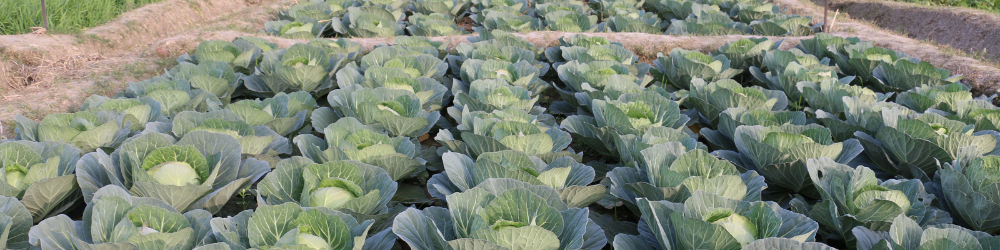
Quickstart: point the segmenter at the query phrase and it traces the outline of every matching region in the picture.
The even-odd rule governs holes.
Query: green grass
[[[1000,0],[896,0],[896,1],[939,6],[943,6],[964,7],[977,9],[994,12],[1000,12]]]
[[[74,33],[80,30],[101,25],[111,20],[120,14],[146,4],[161,1],[159,0],[45,0],[49,17],[49,31],[59,33]],[[4,35],[13,34],[22,34],[32,32],[31,27],[42,27],[43,23],[40,0],[0,0],[0,34]]]

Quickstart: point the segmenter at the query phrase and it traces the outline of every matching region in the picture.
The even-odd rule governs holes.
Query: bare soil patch
[[[908,3],[888,1],[856,0],[840,0],[831,6],[840,10],[842,14],[848,14],[851,18],[869,21],[885,29],[901,32],[906,34],[910,37],[920,40],[927,40],[975,54],[994,62],[1000,62],[1000,15],[984,11],[965,8],[930,6]],[[821,0],[813,0],[813,2],[821,4]]]

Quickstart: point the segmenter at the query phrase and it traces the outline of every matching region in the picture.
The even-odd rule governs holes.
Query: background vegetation
[[[47,0],[46,5],[49,15],[50,26],[49,31],[63,33],[70,33],[104,24],[122,13],[142,6],[149,3],[157,2],[160,0]],[[0,4],[0,35],[31,33],[31,27],[41,27],[43,22],[40,0],[2,0]]]
[[[896,0],[899,1],[908,2],[922,4],[943,6],[966,7],[978,9],[987,11],[996,12],[1000,12],[1000,0]]]

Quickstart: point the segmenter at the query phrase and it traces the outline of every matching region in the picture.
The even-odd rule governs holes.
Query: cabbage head
[[[637,95],[648,92],[655,93],[673,100],[679,99],[675,93],[671,93],[657,86],[646,86],[637,84],[637,82],[651,79],[647,77],[641,80],[631,75],[611,75],[600,89],[595,88],[586,83],[582,86],[582,92],[559,91],[564,98],[571,98],[564,101],[556,101],[549,105],[553,113],[592,115],[594,102],[596,100],[616,100],[626,95]],[[577,105],[574,111],[573,105]]]
[[[811,25],[812,20],[810,16],[803,16],[784,14],[778,14],[778,15],[764,19],[756,20],[749,23],[750,28],[754,30],[754,34],[766,36],[807,36],[815,34],[819,27]]]
[[[555,11],[570,11],[580,13],[592,13],[592,10],[588,4],[583,2],[566,0],[543,0],[539,1],[534,1],[536,14],[541,16],[545,16],[548,13]]]
[[[538,16],[544,17],[551,13],[564,11],[569,12],[583,14],[588,14],[592,13],[591,8],[585,3],[576,1],[558,0],[550,0],[548,1],[535,1],[535,14]]]
[[[471,12],[475,13],[479,13],[487,9],[491,9],[500,10],[512,13],[527,13],[531,8],[531,3],[525,0],[472,0],[473,8]]]
[[[606,31],[611,32],[627,32],[638,33],[659,34],[663,34],[663,29],[666,25],[662,23],[655,13],[650,12],[646,12],[643,10],[634,10],[623,13],[618,13],[610,16],[609,18],[605,19]]]
[[[452,85],[452,90],[454,93],[456,88],[462,90],[470,88],[471,83],[477,80],[494,79],[503,79],[511,85],[518,86],[530,91],[535,98],[552,86],[547,82],[543,81],[539,77],[549,70],[548,64],[544,63],[533,64],[527,60],[520,60],[516,62],[511,62],[504,60],[491,59],[487,60],[475,59],[470,59],[462,62],[459,70],[459,74],[461,81],[455,80]],[[451,62],[455,63],[456,59],[452,59]],[[472,51],[474,58],[476,52]]]
[[[830,58],[821,57],[817,58],[817,56],[804,52],[798,48],[786,50],[771,50],[764,53],[761,64],[750,66],[749,71],[758,81],[767,85],[773,85],[777,86],[781,85],[781,81],[789,81],[788,77],[784,77],[786,69],[788,69],[789,64],[795,63],[800,66],[791,69],[798,71],[804,69],[806,73],[812,71],[812,75],[821,74],[827,71],[834,71],[834,73],[840,73],[840,69],[835,66],[831,66]],[[796,82],[790,80],[790,84],[794,85]],[[797,73],[791,73],[792,77]],[[830,77],[837,77],[835,75]]]
[[[978,105],[968,106],[969,102],[974,100],[973,95],[969,86],[961,83],[951,83],[943,85],[926,85],[915,87],[904,92],[897,94],[895,102],[906,107],[918,112],[925,112],[929,109],[934,109],[954,113],[964,109],[977,109],[976,106],[995,107],[993,104],[985,105]]]
[[[347,39],[316,38],[309,41],[307,44],[316,47],[323,48],[331,58],[345,57],[349,61],[354,61],[361,54],[364,48],[360,43]],[[396,42],[400,42],[398,39]]]
[[[1000,179],[1000,171],[997,170],[1000,165],[1000,157],[991,155],[948,164],[938,171],[938,175],[933,182],[938,185],[940,189],[936,195],[942,200],[942,204],[952,215],[956,223],[968,228],[993,234],[1000,231],[1000,222],[994,215],[1000,211],[1000,198],[997,194],[997,184],[995,180]]]
[[[571,133],[576,135],[585,142],[584,144],[607,156],[617,157],[618,149],[616,141],[618,135],[630,134],[635,135],[642,135],[651,129],[657,127],[664,127],[676,130],[684,131],[690,118],[682,114],[677,103],[655,92],[649,91],[641,93],[633,93],[622,95],[616,100],[592,100],[592,112],[595,116],[577,115],[569,116],[561,122],[561,126]]]
[[[315,162],[321,163],[344,160],[351,160],[374,165],[386,170],[394,181],[408,178],[424,170],[425,160],[420,157],[419,144],[416,140],[405,137],[391,137],[381,130],[361,124],[358,120],[348,117],[339,120],[324,129],[324,138],[320,138],[313,135],[306,134],[297,136],[294,141],[302,154]]]
[[[334,18],[330,23],[331,28],[337,33],[343,36],[348,37],[370,38],[371,37],[393,37],[399,35],[404,35],[404,30],[405,26],[401,21],[406,17],[402,9],[394,8],[385,8],[381,6],[364,6],[362,7],[349,7],[346,14],[339,18]]]
[[[714,54],[724,55],[731,60],[730,66],[733,68],[747,70],[752,66],[759,67],[763,67],[765,57],[768,53],[776,51],[781,44],[781,41],[773,42],[766,38],[744,38],[739,40],[727,43],[718,49]]]
[[[881,82],[873,76],[873,71],[883,63],[893,63],[900,59],[907,59],[908,55],[890,49],[875,46],[870,42],[859,42],[854,44],[844,45],[840,47],[833,47],[837,50],[830,50],[829,57],[833,58],[844,74],[849,75],[856,76],[858,81],[862,82],[867,86],[872,86],[875,90],[883,92],[892,92],[893,90],[886,90]]]
[[[451,107],[449,111],[456,111],[451,113],[451,116],[455,118],[458,124],[455,128],[447,131],[457,131],[458,133],[469,132],[475,132],[479,126],[486,126],[505,121],[511,121],[534,124],[541,129],[545,129],[557,126],[554,116],[547,114],[534,115],[528,112],[519,109],[509,108],[501,110],[483,111],[471,111],[466,107],[461,111]]]
[[[525,33],[542,30],[544,26],[541,20],[532,16],[523,14],[519,12],[508,12],[503,10],[493,9],[485,9],[480,14],[472,17],[482,26],[481,29],[485,31],[499,30],[514,33]]]
[[[491,31],[486,31],[478,32],[476,36],[472,36],[467,39],[471,43],[477,43],[487,41],[490,43],[500,47],[511,46],[516,46],[521,48],[530,50],[535,52],[537,56],[540,60],[543,56],[543,49],[526,40],[526,39],[514,33],[507,32],[500,30],[493,30]],[[500,1],[519,1],[523,2],[526,0],[497,0]]]
[[[425,39],[411,37],[407,39],[401,38],[397,39],[405,44],[413,43],[408,46],[399,45],[385,46],[376,48],[364,56],[358,63],[357,71],[367,76],[367,72],[373,68],[381,68],[402,71],[413,78],[417,78],[424,77],[434,79],[442,83],[450,82],[451,78],[444,77],[448,70],[448,66],[443,60],[439,58],[440,47],[436,48],[430,44],[415,44],[417,43],[430,42]]]
[[[823,110],[815,110],[817,123],[829,127],[835,141],[843,141],[855,137],[855,132],[861,131],[870,134],[874,134],[883,125],[886,118],[893,117],[901,115],[909,115],[915,112],[899,104],[893,102],[879,101],[874,101],[861,97],[848,97],[844,96],[842,100],[845,110],[842,118],[837,114],[829,113]]]
[[[974,125],[950,119],[935,113],[913,114],[905,115],[899,110],[886,111],[884,107],[882,113],[883,123],[872,133],[861,131],[853,133],[865,146],[865,153],[874,165],[885,173],[902,175],[908,178],[920,178],[927,181],[933,178],[940,167],[939,163],[947,162],[972,156],[995,155],[998,148],[997,144],[1000,134],[994,131],[984,131],[974,132]]]
[[[801,81],[796,84],[798,91],[801,95],[800,100],[805,101],[799,105],[810,107],[809,110],[823,110],[835,114],[841,114],[847,111],[847,107],[844,101],[844,97],[850,97],[862,102],[871,103],[887,100],[891,95],[877,93],[865,87],[854,85],[849,85],[849,80],[845,81],[845,79],[837,80],[832,78],[828,78],[819,82],[805,81]]]
[[[768,250],[775,249],[798,250],[833,250],[838,249],[822,243],[816,242],[802,242],[792,239],[776,237],[771,237],[754,241],[739,249],[748,250]],[[639,249],[647,249],[651,247],[656,247],[656,242],[650,242],[640,236],[625,234],[623,233],[616,236],[613,243],[614,249],[628,250]]]
[[[726,79],[729,79],[743,72],[742,69],[729,67],[732,61],[723,54],[713,56],[704,54],[697,51],[692,51],[676,48],[670,52],[669,56],[660,53],[654,61],[654,67],[652,67],[650,72],[656,80],[664,84],[669,84],[678,89],[694,89],[693,82],[695,78],[702,79],[707,82],[715,82]]]
[[[67,144],[50,141],[38,142],[20,140],[0,143],[0,166],[3,170],[0,174],[0,196],[4,196],[18,199],[26,208],[34,222],[59,214],[70,208],[80,197],[79,189],[74,172],[77,162],[81,156],[81,151]]]
[[[93,193],[93,199],[87,206],[82,217],[82,221],[74,221],[66,215],[60,215],[42,221],[29,232],[30,240],[34,247],[45,249],[126,249],[143,250],[166,249],[190,249],[214,242],[209,221],[213,215],[206,210],[196,209],[181,213],[168,203],[155,198],[134,196],[117,185],[109,185]]]
[[[552,127],[556,125],[555,120],[552,116],[547,114],[535,115],[529,113],[529,112],[514,108],[510,108],[487,111],[473,111],[466,109],[460,113],[452,113],[458,124],[455,129],[462,132],[475,132],[477,125],[486,125],[506,121],[515,121],[535,124],[540,127]]]
[[[604,197],[605,187],[601,185],[588,185],[595,180],[595,173],[592,167],[576,162],[572,157],[563,157],[547,162],[539,158],[516,151],[506,150],[502,151],[485,153],[474,160],[470,157],[461,153],[451,152],[444,153],[442,157],[445,171],[434,175],[428,182],[427,187],[432,196],[443,201],[449,195],[466,191],[475,187],[491,178],[507,178],[514,179],[535,185],[544,185],[558,190],[561,200],[571,207],[585,207]]]
[[[425,63],[445,65],[441,60],[429,55],[421,54],[414,60],[406,60],[414,58],[397,57],[392,59],[383,66],[371,65],[363,73],[357,68],[350,66],[340,70],[336,75],[339,88],[347,88],[357,85],[361,87],[370,89],[381,88],[405,90],[415,94],[420,100],[423,109],[433,111],[441,109],[445,97],[449,89],[436,78],[430,78],[418,72],[424,69],[416,69]]]
[[[84,200],[92,205],[99,201],[100,187],[113,186],[140,197],[149,197],[162,200],[176,211],[189,211],[203,209],[213,213],[218,212],[234,193],[253,184],[271,169],[267,163],[251,158],[241,160],[241,147],[239,142],[230,135],[213,133],[205,131],[195,131],[185,135],[178,142],[170,135],[152,132],[142,134],[127,140],[110,155],[100,151],[89,153],[83,156],[76,166],[76,178],[83,192]]]
[[[411,91],[402,89],[392,89],[383,87],[372,89],[364,88],[359,85],[354,85],[332,91],[328,96],[328,100],[332,107],[344,117],[353,117],[357,119],[363,124],[386,130],[392,136],[418,137],[426,133],[437,123],[441,116],[439,111],[429,112],[423,109],[420,98]]]
[[[190,133],[197,131],[204,131],[228,135],[236,139],[241,146],[242,153],[248,155],[267,155],[271,156],[291,153],[289,140],[266,126],[252,126],[239,115],[227,109],[204,113],[188,111],[177,114],[173,119],[172,123],[150,123],[145,132],[155,132],[172,135],[177,138],[185,137]]]
[[[346,59],[347,55],[338,53],[331,55],[322,47],[303,44],[296,44],[286,49],[276,50],[264,53],[263,59],[255,73],[245,78],[245,86],[252,91],[267,94],[301,91],[312,92],[319,92],[335,87],[332,77],[335,71],[340,68]]]
[[[617,100],[611,99],[600,100],[596,99],[592,101],[593,122],[587,122],[585,116],[571,116],[563,120],[562,127],[577,127],[576,119],[585,119],[579,122],[586,122],[594,128],[610,127],[621,133],[630,134],[641,134],[653,127],[666,127],[676,129],[683,129],[691,119],[685,115],[681,113],[678,103],[665,97],[659,93],[650,91],[639,93],[630,93],[619,96]],[[578,117],[569,122],[570,117]]]
[[[830,130],[817,124],[799,125],[786,124],[778,126],[745,125],[737,127],[734,133],[735,145],[738,151],[720,150],[713,153],[732,162],[746,169],[760,172],[767,180],[769,184],[795,192],[799,192],[805,195],[815,196],[812,183],[808,176],[806,163],[808,159],[818,159],[824,157],[832,158],[838,163],[845,164],[849,162],[862,152],[863,148],[858,140],[852,139],[836,143],[832,140]]]
[[[265,32],[269,35],[291,39],[308,39],[321,37],[324,29],[325,29],[325,25],[319,23],[317,20],[309,18],[304,18],[297,20],[281,20],[265,22]]]
[[[384,9],[393,10],[404,10],[410,5],[411,1],[399,0],[358,0],[360,6],[365,7],[376,7]]]
[[[673,19],[670,23],[665,33],[669,35],[701,35],[712,36],[733,35],[750,34],[754,32],[753,28],[744,23],[734,21],[725,13],[711,8],[695,9],[690,15],[683,19]]]
[[[495,78],[509,78],[513,81],[528,76],[535,78],[530,78],[519,81],[530,81],[518,85],[532,85],[531,89],[537,89],[534,85],[539,84],[549,85],[536,78],[548,73],[550,64],[540,61],[536,48],[525,48],[517,44],[509,44],[496,39],[490,39],[473,43],[461,43],[454,48],[455,54],[446,56],[452,71],[458,73],[466,82],[484,77]],[[476,65],[465,66],[466,62],[475,59],[472,63]],[[524,68],[527,64],[537,69]],[[506,70],[506,73],[496,71],[500,70]],[[482,70],[477,67],[487,67]],[[510,69],[513,64],[513,70]]]
[[[793,61],[788,63],[783,70],[761,74],[757,68],[751,68],[751,72],[757,80],[763,83],[768,89],[784,91],[790,100],[802,100],[802,93],[798,90],[797,85],[800,82],[821,82],[827,80],[837,80],[837,72],[821,64],[814,64],[808,67],[799,64]],[[849,84],[853,77],[846,77],[843,79],[838,80],[845,84]]]
[[[858,239],[856,246],[858,250],[889,249],[988,249],[996,246],[998,237],[984,232],[970,230],[964,227],[948,224],[921,227],[917,221],[904,215],[899,215],[893,219],[892,223],[888,230],[875,230],[862,226],[855,227],[852,232]]]
[[[981,96],[971,100],[959,101],[954,105],[954,114],[947,117],[975,125],[975,131],[993,130],[996,131],[1000,125],[1000,108],[992,104],[993,102],[993,97]]]
[[[558,66],[570,61],[578,61],[582,63],[587,63],[597,61],[615,61],[627,65],[634,65],[637,67],[647,67],[641,72],[648,72],[649,65],[640,63],[637,55],[633,52],[623,47],[622,43],[609,41],[606,37],[592,37],[580,34],[570,36],[562,37],[559,40],[559,46],[553,46],[545,49],[545,57],[551,62],[553,62],[553,67],[558,68]]]
[[[231,66],[224,62],[212,61],[203,61],[196,65],[191,63],[183,62],[175,66],[168,71],[166,76],[176,80],[187,80],[193,89],[200,89],[211,94],[225,103],[229,103],[233,96],[233,94],[241,85],[240,79],[244,76],[243,73],[236,73]]]
[[[472,131],[461,131],[459,140],[448,130],[440,130],[435,139],[450,150],[477,158],[484,153],[511,150],[519,151],[546,160],[550,160],[566,156],[572,156],[577,160],[581,156],[571,151],[565,151],[573,139],[570,134],[555,127],[548,127],[533,121],[524,121],[489,119],[482,120],[476,120],[471,124],[463,124]]]
[[[414,8],[414,12],[419,14],[430,15],[438,14],[446,16],[453,20],[464,16],[469,11],[469,7],[471,7],[471,1],[463,0],[417,0],[413,2]]]
[[[273,97],[262,100],[243,100],[227,105],[226,109],[231,111],[238,116],[250,126],[265,126],[270,129],[283,136],[288,136],[294,134],[303,128],[310,112],[318,107],[317,103],[310,93],[302,91],[290,93],[279,93]]]
[[[856,37],[845,37],[824,33],[819,33],[809,39],[801,40],[799,44],[795,48],[807,54],[809,54],[819,58],[835,58],[839,50],[846,46],[861,43],[860,39]]]
[[[89,152],[101,149],[111,149],[117,147],[131,133],[129,121],[124,119],[122,115],[112,111],[90,112],[86,110],[73,113],[50,114],[44,117],[41,122],[37,122],[20,115],[15,116],[17,139],[37,142],[50,141],[67,143],[79,149],[83,152]],[[123,112],[126,117],[131,116]]]
[[[458,27],[453,18],[445,14],[433,13],[428,15],[417,13],[409,17],[409,25],[406,29],[411,35],[418,36],[440,36],[461,35],[467,33],[462,28]]]
[[[743,2],[739,2],[729,8],[728,12],[737,21],[745,23],[749,23],[763,19],[769,19],[781,14],[780,7],[772,3]]]
[[[598,24],[598,17],[595,15],[589,15],[567,10],[562,10],[556,11],[549,12],[544,15],[547,29],[552,31],[573,32],[577,33],[582,32],[594,32],[601,28]]]
[[[232,42],[216,40],[202,41],[195,50],[195,55],[183,54],[176,60],[180,63],[185,62],[196,64],[206,61],[217,61],[229,64],[235,72],[242,73],[246,75],[251,74],[261,58],[262,53],[277,49],[278,45],[265,39],[254,37],[237,37]]]
[[[925,191],[923,183],[913,179],[880,181],[872,170],[863,166],[853,168],[847,165],[837,163],[828,158],[808,160],[807,165],[809,176],[820,192],[822,199],[804,212],[821,224],[821,232],[831,239],[841,239],[850,243],[857,239],[851,232],[854,227],[861,226],[882,231],[888,229],[898,215],[914,219],[921,227],[949,223],[953,221],[946,212],[931,206],[934,197]],[[793,199],[792,204],[798,203],[805,207],[805,201]]]
[[[740,200],[750,202],[761,200],[761,191],[767,187],[762,176],[753,171],[748,171],[741,174],[738,168],[730,162],[711,155],[703,149],[697,149],[689,150],[679,142],[670,142],[654,145],[641,151],[642,159],[638,164],[638,168],[626,167],[615,168],[607,174],[611,184],[610,193],[634,206],[637,197],[652,200],[665,200],[673,202],[682,202],[688,199],[696,191],[702,191],[734,200]]]
[[[202,89],[194,88],[189,81],[182,79],[175,79],[165,76],[159,76],[137,82],[133,82],[121,92],[111,98],[136,98],[147,97],[151,98],[160,104],[162,113],[166,116],[170,117],[182,111],[194,111],[205,112],[220,109],[223,104],[221,100],[214,94]]]
[[[294,203],[286,203],[277,205],[262,205],[254,210],[246,210],[232,217],[211,219],[212,234],[219,242],[224,244],[221,249],[245,250],[250,249],[297,249],[314,250],[353,249],[362,250],[391,249],[395,243],[396,237],[389,229],[378,232],[373,231],[374,220],[360,221],[353,216],[342,212],[323,207],[309,208],[300,206]]]
[[[396,216],[393,225],[393,232],[414,250],[468,249],[473,246],[480,246],[492,249],[597,250],[608,244],[604,232],[589,216],[589,209],[571,207],[561,201],[559,194],[555,189],[542,185],[534,185],[516,180],[503,178],[504,179],[489,179],[474,188],[446,196],[450,208],[430,207],[421,210],[410,208]]]
[[[648,87],[652,83],[652,79],[646,76],[648,68],[647,65],[639,65],[639,67],[624,64],[614,61],[594,61],[590,62],[570,61],[566,63],[558,66],[557,71],[559,78],[566,87],[559,87],[559,93],[568,104],[578,108],[581,104],[580,98],[584,100],[582,104],[586,104],[588,100],[582,96],[577,98],[577,93],[586,93],[588,95],[593,92],[600,92],[610,85],[618,85],[613,88],[623,88],[640,89]],[[627,82],[637,87],[627,86],[620,86],[627,84]]]
[[[684,99],[684,105],[688,107],[697,109],[701,115],[700,119],[711,126],[719,126],[720,122],[720,117],[723,112],[731,108],[735,108],[756,109],[761,108],[774,111],[781,111],[786,109],[788,100],[783,91],[764,89],[757,86],[751,87],[744,87],[735,81],[730,79],[707,83],[701,79],[694,79],[691,83],[691,87],[688,93],[688,97]]]
[[[454,106],[448,108],[450,115],[465,109],[469,111],[486,111],[501,110],[511,108],[520,110],[534,114],[541,114],[545,109],[536,105],[539,95],[519,86],[511,85],[506,79],[484,79],[473,81],[467,89],[457,88],[452,88],[455,95]]]
[[[294,157],[280,161],[275,169],[258,183],[257,189],[264,202],[269,205],[279,205],[290,202],[299,204],[303,207],[322,207],[348,213],[368,215],[385,214],[388,210],[387,205],[397,190],[397,185],[386,171],[378,167],[354,161],[344,160],[331,161],[318,164],[305,157]]]
[[[598,1],[589,2],[591,6],[598,15],[605,17],[613,16],[613,15],[621,13],[627,13],[634,12],[638,10],[642,7],[643,1],[639,0],[596,0]]]
[[[735,107],[724,110],[718,117],[718,130],[706,128],[699,129],[699,133],[708,143],[713,149],[737,150],[734,141],[734,134],[737,127],[744,125],[749,125],[778,126],[786,124],[799,125],[806,125],[807,121],[806,113],[799,111],[774,111],[763,108],[741,107]]]
[[[312,0],[310,1],[305,1],[297,3],[284,10],[278,12],[278,19],[283,20],[305,20],[309,19],[314,20],[327,20],[334,17],[333,9],[336,4],[327,4],[326,2],[319,0]]]
[[[108,111],[120,114],[123,122],[131,123],[130,129],[133,131],[141,131],[147,123],[167,121],[167,118],[163,115],[160,104],[151,98],[147,97],[133,98],[115,98],[113,99],[99,95],[92,95],[81,104],[80,111],[87,111],[97,113],[104,111]]]
[[[757,201],[751,202],[731,199],[704,191],[698,190],[693,193],[691,197],[681,203],[666,201],[654,201],[642,198],[637,200],[645,227],[640,223],[640,232],[650,233],[652,239],[647,238],[645,244],[657,246],[663,249],[740,249],[756,241],[773,237],[782,238],[802,243],[814,241],[819,225],[807,216],[784,209],[774,202]],[[638,240],[633,237],[627,237],[631,240]]]
[[[905,59],[898,59],[894,62],[880,62],[878,66],[873,70],[872,74],[879,84],[873,87],[884,92],[900,92],[926,85],[931,86],[944,85],[957,83],[965,77],[961,75],[952,76],[948,70],[936,68],[928,62],[917,61],[903,58]]]

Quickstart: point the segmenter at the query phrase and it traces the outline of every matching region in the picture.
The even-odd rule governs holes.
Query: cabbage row
[[[852,38],[819,34],[787,50],[778,50],[781,41],[742,38],[709,53],[675,49],[646,64],[616,41],[582,35],[563,36],[556,47],[541,48],[502,30],[484,31],[452,49],[423,37],[397,37],[394,45],[381,45],[367,52],[354,41],[317,39],[283,48],[260,38],[243,37],[230,41],[205,41],[163,75],[132,83],[114,97],[90,96],[77,112],[48,115],[39,122],[17,116],[17,138],[0,142],[0,249],[457,249],[935,249],[990,249],[1000,247],[1000,198],[996,189],[1000,184],[1000,110],[989,96],[974,97],[960,77],[904,54]]]
[[[586,2],[575,0],[546,0],[538,1],[516,0],[311,0],[298,3],[279,13],[277,21],[270,21],[265,24],[265,31],[270,35],[300,39],[327,37],[352,37],[445,36],[466,34],[470,31],[485,32],[496,30],[521,33],[535,31],[586,32],[633,32],[657,34],[694,35],[720,35],[747,34],[771,36],[802,36],[814,34],[819,26],[810,26],[811,18],[784,13],[779,7],[765,1],[755,0],[732,1],[728,0],[651,0],[647,1],[627,0],[598,0]]]

